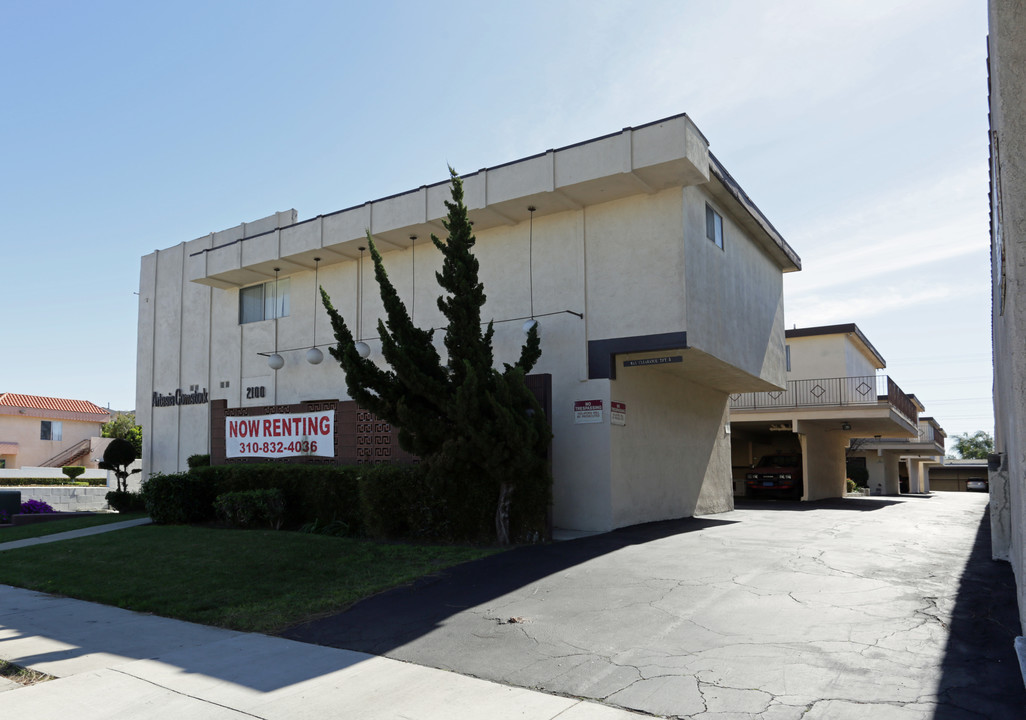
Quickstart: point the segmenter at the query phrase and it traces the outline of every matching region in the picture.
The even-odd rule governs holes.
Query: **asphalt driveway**
[[[347,612],[293,628],[284,636],[298,640],[371,653],[513,685],[594,700],[659,716],[716,720],[919,719],[1026,718],[1026,697],[1012,641],[1019,632],[1012,573],[1007,563],[991,561],[986,494],[935,493],[931,496],[857,499],[816,503],[750,502],[727,514],[639,526],[588,538],[515,550],[454,568],[417,584],[363,601]]]

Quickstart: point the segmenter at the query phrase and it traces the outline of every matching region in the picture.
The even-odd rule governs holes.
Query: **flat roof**
[[[842,324],[785,330],[785,338],[795,338],[841,334],[854,336],[868,354],[877,360],[880,368],[886,368],[886,361],[862,332],[855,323]]]
[[[784,273],[802,269],[800,258],[717,158],[708,151],[708,141],[687,114],[683,113],[461,175],[473,224],[480,230],[527,220],[527,206],[537,206],[537,217],[644,192],[650,193],[673,186],[701,185],[728,206],[754,242],[766,250]],[[293,210],[195,239],[209,242],[208,247],[188,251],[191,258],[219,256],[209,264],[195,264],[188,279],[220,287],[240,286],[261,280],[271,267],[313,268],[313,255],[320,254],[323,265],[351,260],[357,247],[365,242],[364,232],[369,230],[377,240],[399,248],[408,247],[410,235],[428,236],[446,213],[448,179],[299,221]],[[270,256],[256,251],[244,260],[227,254],[232,245],[252,246],[254,240],[278,233],[278,250]],[[319,221],[320,247],[290,239]],[[326,232],[335,233],[330,244],[323,239]]]

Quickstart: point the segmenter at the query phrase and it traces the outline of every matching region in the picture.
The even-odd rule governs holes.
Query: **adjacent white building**
[[[730,510],[733,506],[728,411],[729,394],[781,389],[786,379],[782,274],[800,269],[799,258],[709,150],[708,141],[685,114],[465,175],[463,180],[488,301],[482,317],[495,320],[495,360],[512,362],[518,356],[526,317],[540,321],[543,355],[534,372],[551,376],[552,469],[554,478],[553,524],[564,529],[603,530],[648,521]],[[428,236],[441,235],[449,184],[443,181],[299,222],[294,209],[145,255],[140,276],[137,419],[144,428],[144,474],[183,470],[189,455],[208,452],[211,445],[210,402],[224,400],[229,408],[273,408],[309,400],[346,400],[343,373],[326,352],[333,339],[314,284],[323,285],[344,317],[381,360],[375,329],[382,312],[370,261],[360,263],[366,230],[372,232],[390,277],[420,327],[441,326],[434,275],[441,261]],[[306,355],[314,345],[325,353],[322,364],[309,364]],[[280,370],[269,369],[267,357],[276,351],[285,361]]]
[[[990,503],[994,557],[1010,561],[1016,576],[1021,619],[1026,611],[1026,435],[1026,309],[1026,70],[1026,6],[1015,0],[989,0],[990,169],[993,341],[994,367],[995,456],[990,467]],[[1026,642],[1019,657],[1026,668]]]

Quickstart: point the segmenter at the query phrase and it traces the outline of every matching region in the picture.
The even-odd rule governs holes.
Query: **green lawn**
[[[274,633],[314,616],[342,610],[358,600],[449,566],[499,551],[494,548],[389,544],[291,532],[250,530],[222,530],[197,527],[148,525],[82,538],[5,551],[0,556],[0,583],[78,598],[179,619],[246,631]]]
[[[0,543],[4,543],[24,539],[37,537],[106,524],[145,517],[145,513],[129,514],[105,513],[92,516],[48,521],[28,525],[12,526],[0,528]]]

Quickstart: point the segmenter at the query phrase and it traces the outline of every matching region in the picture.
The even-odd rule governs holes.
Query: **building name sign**
[[[207,390],[192,392],[184,392],[180,389],[176,389],[173,393],[161,394],[155,391],[152,396],[152,407],[159,407],[204,404],[209,401],[209,394]]]
[[[334,434],[335,410],[317,412],[252,416],[233,416],[225,418],[225,446],[227,458],[278,458],[300,456],[334,457]]]
[[[670,356],[633,360],[628,360],[624,362],[624,367],[632,367],[657,365],[682,362],[683,356],[678,355],[676,356]]]

